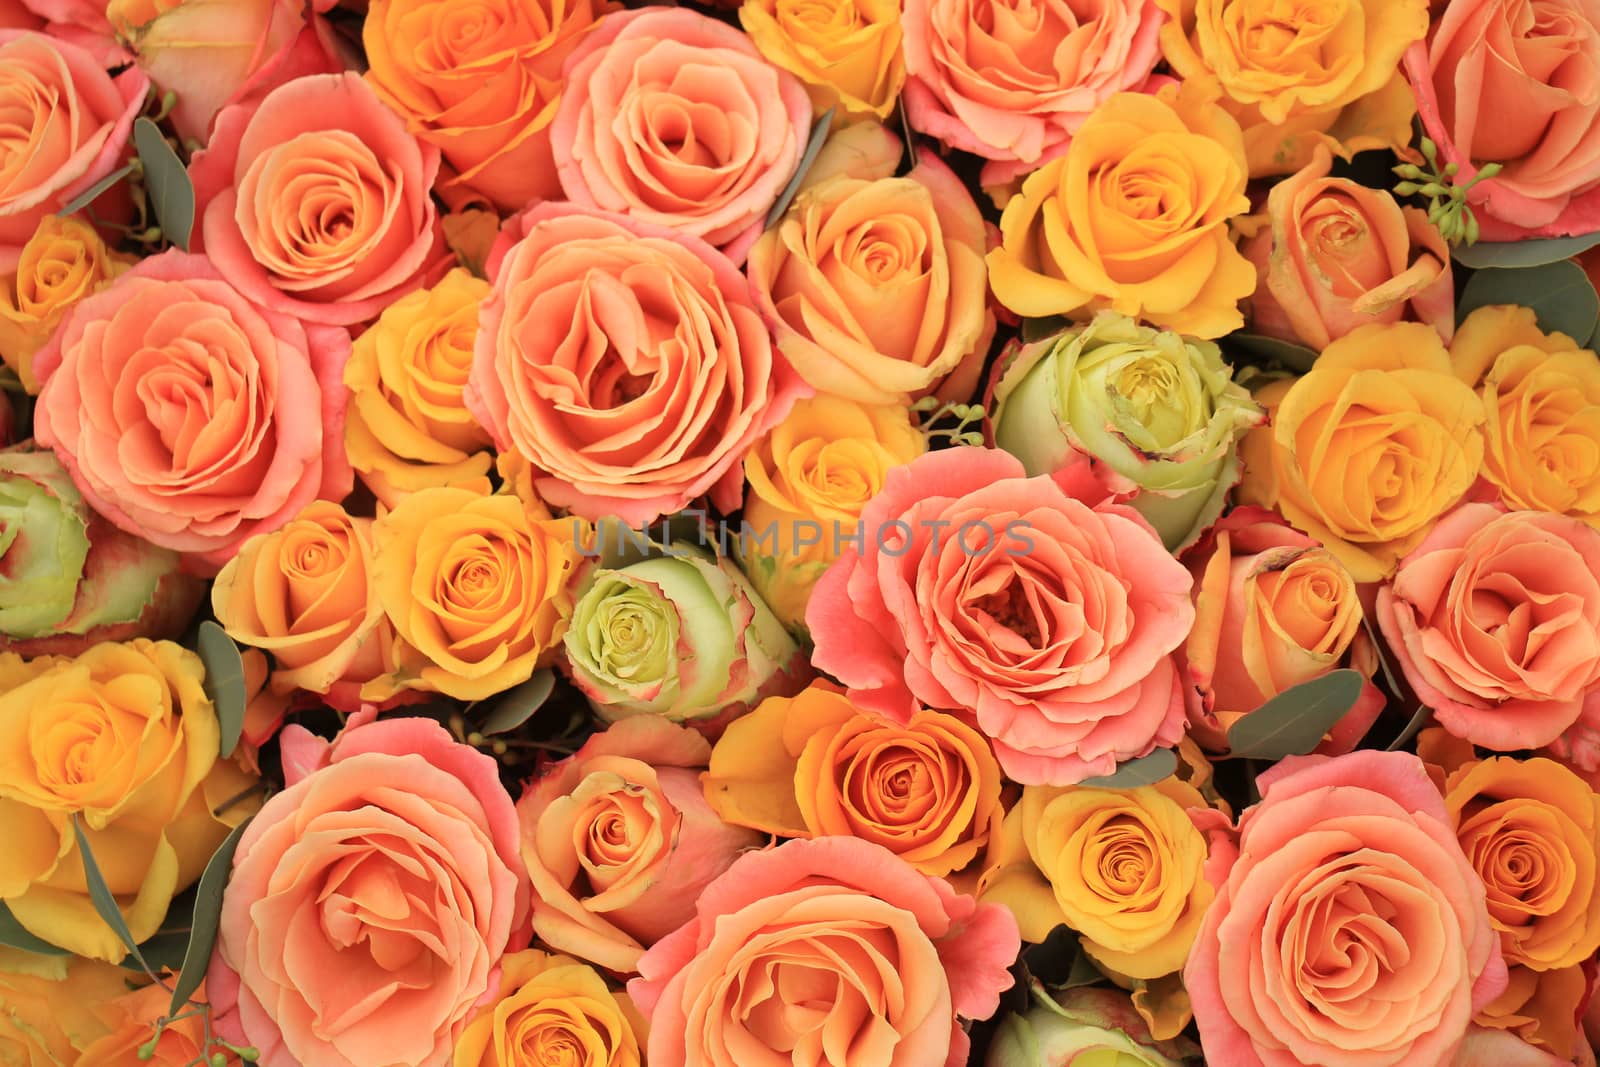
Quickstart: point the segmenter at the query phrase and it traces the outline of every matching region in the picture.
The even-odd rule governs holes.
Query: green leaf
[[[129,163],[107,175],[71,200],[56,213],[59,217],[67,217],[85,208],[115,184],[133,172],[134,165]]]
[[[523,724],[546,703],[554,689],[555,679],[553,671],[548,668],[535,672],[529,680],[509,690],[496,700],[494,707],[483,719],[478,731],[487,736],[510,732]]]
[[[95,910],[124,944],[143,970],[150,972],[149,967],[132,935],[113,893],[109,889],[94,857],[88,840],[77,815],[72,815],[72,824],[80,855],[90,898]]]
[[[1476,271],[1468,281],[1457,304],[1457,323],[1464,321],[1472,310],[1489,305],[1512,304],[1532,308],[1536,314],[1540,328],[1548,333],[1558,331],[1572,337],[1581,347],[1590,339],[1600,318],[1600,298],[1582,268],[1569,260],[1539,266],[1515,269],[1493,268]]]
[[[182,967],[174,986],[169,1014],[177,1014],[204,979],[218,932],[224,890],[230,875],[234,856],[242,836],[250,821],[246,819],[230,833],[207,863],[198,885],[186,949],[182,958]]]
[[[60,948],[37,937],[23,927],[4,902],[0,900],[0,945],[6,946],[36,954],[53,956],[68,955],[67,950]]]
[[[136,148],[144,169],[146,191],[157,220],[167,241],[184,251],[188,251],[193,228],[196,203],[194,190],[185,167],[156,124],[147,117],[140,117],[134,121],[133,135]]]
[[[1311,370],[1318,353],[1306,346],[1263,335],[1241,332],[1237,332],[1224,337],[1217,342],[1233,363],[1240,359],[1257,364],[1279,364],[1298,373],[1305,373]]]
[[[1173,774],[1177,768],[1177,758],[1173,749],[1155,749],[1148,755],[1121,764],[1113,774],[1087,779],[1081,785],[1099,788],[1131,789],[1156,783]]]
[[[1359,699],[1366,679],[1360,672],[1352,669],[1339,669],[1285,691],[1234,723],[1227,736],[1231,757],[1270,760],[1310,753]]]
[[[204,688],[215,708],[221,732],[219,751],[223,758],[231,757],[241,736],[247,703],[243,661],[237,646],[218,623],[208,620],[201,623],[197,632],[197,652],[205,668]]]
[[[1387,751],[1399,751],[1405,748],[1432,720],[1433,715],[1430,707],[1424,704],[1419,704],[1406,726],[1396,738],[1387,747]]]
[[[835,109],[830,107],[819,116],[813,125],[807,145],[796,171],[774,203],[765,220],[764,228],[770,229],[781,219],[797,194],[809,170],[823,147],[832,123]]]
[[[1470,246],[1457,246],[1452,249],[1452,257],[1456,263],[1473,269],[1496,268],[1524,268],[1541,266],[1568,259],[1600,244],[1600,232],[1571,237],[1511,242],[1478,242]]]

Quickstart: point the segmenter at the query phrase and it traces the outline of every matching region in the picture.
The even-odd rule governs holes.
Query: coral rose
[[[853,701],[904,722],[920,707],[972,711],[1008,777],[1025,784],[1070,784],[1113,771],[1117,763],[1177,742],[1183,731],[1183,700],[1171,653],[1184,639],[1194,618],[1188,571],[1165,551],[1155,533],[1136,513],[1112,505],[1096,510],[1069,496],[1048,476],[1027,478],[1019,461],[1002,451],[963,447],[934,452],[888,474],[884,488],[863,513],[863,547],[846,549],[817,585],[807,612],[816,666],[847,685]]]
[[[93,226],[78,218],[47,215],[39,220],[38,228],[23,247],[14,273],[0,283],[0,357],[18,376],[26,392],[37,395],[40,386],[33,367],[33,357],[57,329],[67,312],[85,297],[100,290],[133,265],[133,258],[110,252]]]
[[[196,197],[196,249],[205,251],[231,283],[262,305],[313,324],[351,325],[371,319],[396,298],[420,286],[442,240],[437,210],[428,193],[439,166],[438,149],[418,142],[357,74],[347,73],[300,77],[251,102],[230,106],[218,114],[211,141],[193,157],[189,170]]]
[[[83,300],[34,360],[43,386],[35,413],[35,436],[41,444],[56,451],[91,506],[124,530],[189,556],[194,569],[214,574],[250,535],[278,528],[313,499],[343,499],[354,481],[343,447],[342,425],[347,395],[339,379],[350,345],[346,331],[306,324],[257,304],[226,282],[208,259],[173,250],[142,261],[105,290]]]
[[[1237,123],[1197,87],[1168,85],[1155,95],[1119,93],[1105,101],[1075,135],[1065,153],[1029,175],[1001,213],[1001,245],[988,253],[991,286],[998,302],[1023,317],[1088,316],[1105,308],[1177,333],[1212,339],[1244,325],[1237,302],[1255,289],[1255,270],[1234,246],[1227,222],[1249,209],[1243,144]]]
[[[892,0],[847,0],[838,4],[816,4],[793,0],[745,0],[739,7],[740,23],[765,58],[804,81],[816,113],[837,108],[841,119],[886,118],[898,99],[906,74],[903,54],[900,4]]]
[[[498,989],[497,964],[526,922],[529,885],[518,854],[516,815],[493,758],[455,742],[439,724],[418,717],[374,721],[366,714],[354,717],[332,747],[294,726],[284,730],[286,788],[269,799],[239,841],[206,980],[215,1030],[229,1042],[257,1046],[263,1067],[373,1067],[376,1063],[445,1067],[478,1002]]]
[[[1571,517],[1524,511],[1507,513],[1492,504],[1463,504],[1440,522],[1417,548],[1402,561],[1392,583],[1378,591],[1377,622],[1412,688],[1450,733],[1481,746],[1502,752],[1547,746],[1577,721],[1590,701],[1600,700],[1600,531]]]
[[[703,797],[698,778],[712,751],[702,734],[652,716],[621,721],[592,736],[574,755],[551,766],[530,784],[517,806],[524,858],[534,886],[533,929],[542,942],[619,973],[633,973],[644,950],[694,917],[697,898],[743,851],[760,846],[764,837],[753,831],[724,823]]]
[[[494,263],[493,291],[482,309],[474,361],[465,393],[467,406],[492,435],[498,451],[518,451],[539,470],[534,488],[550,504],[595,521],[610,514],[635,527],[677,510],[705,492],[723,513],[737,509],[742,483],[739,461],[752,443],[781,420],[806,388],[773,350],[769,336],[749,298],[748,284],[729,260],[702,241],[633,220],[549,203],[534,208],[512,225],[518,239]]]
[[[23,249],[45,216],[55,213],[116,168],[127,146],[133,120],[144,104],[150,81],[135,68],[110,78],[96,57],[73,43],[40,33],[8,29],[0,31],[0,105],[14,134],[0,144],[0,272],[16,271]]]
[[[1305,1064],[1399,1066],[1449,1064],[1475,1012],[1504,989],[1507,974],[1485,904],[1484,887],[1454,839],[1444,804],[1420,760],[1407,753],[1363,751],[1337,757],[1289,757],[1259,777],[1263,800],[1243,815],[1237,843],[1214,833],[1207,875],[1218,888],[1183,974],[1208,1061],[1236,1067],[1298,1067]]]
[[[985,1019],[997,1011],[1000,994],[1013,983],[1008,969],[1020,946],[1015,925],[1007,910],[958,894],[943,881],[919,873],[881,846],[847,837],[829,837],[747,854],[699,895],[692,920],[647,952],[627,989],[651,1020],[648,1062],[653,1067],[760,1062],[803,1057],[805,1062],[848,1062],[854,1067],[956,1067],[966,1062],[969,1042],[958,1017]]]
[[[563,71],[566,86],[550,134],[562,188],[573,204],[617,213],[703,239],[739,264],[764,227],[765,216],[798,167],[809,133],[812,107],[802,82],[765,60],[750,39],[733,27],[687,9],[652,7],[610,15],[573,53]]]
[[[508,954],[501,962],[500,988],[495,998],[481,1008],[457,1041],[451,1067],[545,1067],[554,1063],[572,1067],[641,1067],[646,1024],[626,995],[615,994],[596,970],[571,958],[532,950]]]

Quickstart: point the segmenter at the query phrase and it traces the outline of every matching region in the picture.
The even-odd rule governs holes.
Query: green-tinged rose
[[[179,555],[123,533],[91,510],[53,453],[21,447],[0,451],[0,648],[28,655],[72,654],[102,640],[175,636],[187,623],[198,602],[202,583],[179,572]]]
[[[1264,420],[1262,411],[1235,381],[1216,344],[1141,325],[1126,317],[1105,311],[1089,323],[1021,347],[1008,360],[996,389],[993,418],[996,445],[1020,458],[1030,476],[1053,473],[1087,458],[1120,489],[1136,491],[1130,503],[1155,527],[1168,549],[1176,551],[1192,543],[1221,514],[1227,492],[1240,478],[1237,443],[1242,433]]]
[[[731,560],[705,558],[690,549],[676,548],[672,555],[594,571],[579,597],[565,641],[571,675],[601,717],[609,721],[640,714],[659,715],[675,721],[710,718],[726,712],[735,714],[769,695],[790,694],[805,683],[806,657]]]
[[[1058,999],[1052,999],[1035,980],[1032,992],[1036,1005],[1024,1014],[1010,1014],[1002,1021],[991,1044],[984,1067],[1181,1067],[1184,1058],[1197,1052],[1187,1040],[1155,1041],[1126,994],[1104,988],[1084,987],[1065,990]]]

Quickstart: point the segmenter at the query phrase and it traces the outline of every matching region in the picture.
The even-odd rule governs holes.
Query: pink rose
[[[565,85],[550,135],[561,186],[572,203],[627,215],[704,239],[739,264],[764,228],[765,216],[794,173],[806,146],[812,111],[804,83],[764,59],[745,33],[690,10],[655,7],[606,15],[571,55],[564,68]]]
[[[1263,800],[1242,816],[1237,843],[1215,831],[1206,874],[1218,888],[1183,973],[1207,1062],[1228,1067],[1432,1067],[1450,1062],[1476,1012],[1505,988],[1507,973],[1485,903],[1485,890],[1457,842],[1442,798],[1416,755],[1360,750],[1340,757],[1289,757],[1259,777]]]
[[[1189,572],[1167,552],[1152,528],[1129,509],[1108,503],[1095,510],[1068,495],[1048,476],[1026,478],[1020,461],[1001,451],[964,447],[933,452],[888,473],[883,490],[863,510],[861,548],[846,548],[814,588],[805,619],[815,642],[814,665],[844,683],[857,703],[905,722],[920,707],[968,710],[993,742],[1003,771],[1020,783],[1066,785],[1113,771],[1117,763],[1178,742],[1184,731],[1184,704],[1172,653],[1183,641],[1194,619]]]
[[[340,500],[351,491],[354,475],[344,455],[342,427],[347,394],[340,377],[351,346],[345,330],[311,326],[256,305],[222,279],[208,259],[173,250],[142,261],[111,285],[79,303],[34,360],[43,385],[35,412],[35,437],[59,456],[90,505],[120,528],[161,546],[191,555],[191,569],[213,575],[251,535],[275,530],[313,499]]]
[[[853,1067],[956,1067],[967,1062],[968,1039],[957,1018],[991,1017],[1013,979],[1007,971],[1021,945],[1011,912],[957,893],[944,880],[923,875],[884,847],[849,836],[790,841],[774,849],[746,854],[695,900],[695,918],[646,953],[627,991],[651,1022],[647,1061],[653,1067],[686,1067],[691,1064],[848,1063]]]
[[[261,99],[230,106],[218,114],[210,144],[195,155],[189,169],[197,200],[197,241],[231,283],[260,304],[310,322],[350,326],[373,318],[393,300],[423,284],[425,272],[436,266],[443,233],[429,192],[440,166],[439,149],[418,141],[356,73],[305,76],[277,87]]]
[[[134,69],[111,78],[93,55],[78,46],[37,32],[0,29],[0,101],[9,135],[0,140],[0,273],[14,272],[24,245],[34,233],[42,217],[54,213],[118,166],[129,139],[132,122],[145,102],[149,79]]]
[[[529,891],[518,853],[516,816],[493,759],[453,740],[439,724],[418,717],[375,721],[370,709],[356,715],[332,746],[291,725],[282,736],[287,788],[267,801],[239,842],[206,982],[216,1028],[227,1040],[260,1048],[262,1067],[445,1066],[476,1005],[498,991],[498,961],[504,952],[523,947]]]
[[[1504,510],[1494,504],[1464,504],[1446,516],[1401,564],[1392,584],[1379,590],[1376,618],[1411,687],[1450,733],[1488,749],[1511,751],[1541,747],[1556,740],[1579,720],[1588,704],[1600,700],[1600,531],[1579,519],[1551,513]]]

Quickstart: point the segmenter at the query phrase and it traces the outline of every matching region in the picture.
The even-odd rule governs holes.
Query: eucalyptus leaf
[[[68,951],[40,939],[25,929],[3,901],[0,901],[0,946],[6,946],[35,954],[54,956],[67,955]]]
[[[1405,727],[1397,737],[1387,747],[1387,751],[1398,751],[1404,749],[1432,720],[1433,716],[1432,709],[1425,704],[1419,704]]]
[[[219,751],[223,758],[231,757],[240,739],[248,700],[242,658],[237,646],[222,627],[213,621],[201,622],[197,632],[197,652],[205,668],[204,690],[213,703],[221,731]]]
[[[1176,771],[1178,763],[1174,750],[1161,748],[1153,751],[1148,755],[1123,763],[1113,774],[1087,779],[1079,784],[1099,788],[1131,789],[1156,783],[1170,776]]]
[[[1231,362],[1238,362],[1236,355],[1258,364],[1279,364],[1298,373],[1305,373],[1311,370],[1318,355],[1316,351],[1306,346],[1263,335],[1237,331],[1217,341]]]
[[[510,732],[523,724],[537,712],[548,700],[554,689],[555,679],[553,671],[547,668],[533,674],[529,680],[511,689],[497,699],[493,708],[485,717],[478,729],[483,735],[490,736]]]
[[[123,943],[142,969],[149,972],[150,968],[132,934],[113,894],[106,883],[95,859],[87,837],[77,816],[72,815],[72,824],[91,902],[95,910]]]
[[[61,217],[67,217],[85,208],[115,184],[133,172],[134,165],[129,163],[107,175],[92,185],[70,201],[55,214]]]
[[[156,124],[146,116],[134,121],[133,136],[135,145],[144,170],[146,192],[158,223],[166,239],[173,245],[185,251],[189,250],[196,207],[195,193],[187,170]]]
[[[204,979],[218,932],[224,890],[230,875],[236,850],[250,820],[246,820],[232,830],[207,863],[198,885],[186,947],[182,957],[181,970],[175,983],[168,1014],[177,1014]]]
[[[1496,268],[1524,268],[1541,266],[1568,259],[1600,244],[1600,232],[1570,237],[1510,242],[1481,242],[1454,247],[1451,254],[1456,263],[1473,269]]]
[[[798,193],[809,170],[823,147],[832,124],[835,109],[830,106],[813,124],[807,146],[795,172],[774,203],[765,220],[764,228],[769,229],[781,219]]]
[[[1532,308],[1537,315],[1539,327],[1547,333],[1560,331],[1573,339],[1581,346],[1587,344],[1600,320],[1600,296],[1581,267],[1569,260],[1516,269],[1492,268],[1476,271],[1468,281],[1457,304],[1457,323],[1464,321],[1473,310],[1490,305],[1513,304]]]
[[[1357,702],[1366,681],[1360,671],[1339,669],[1285,691],[1234,723],[1227,736],[1231,756],[1238,758],[1273,760],[1310,753],[1324,737]]]

